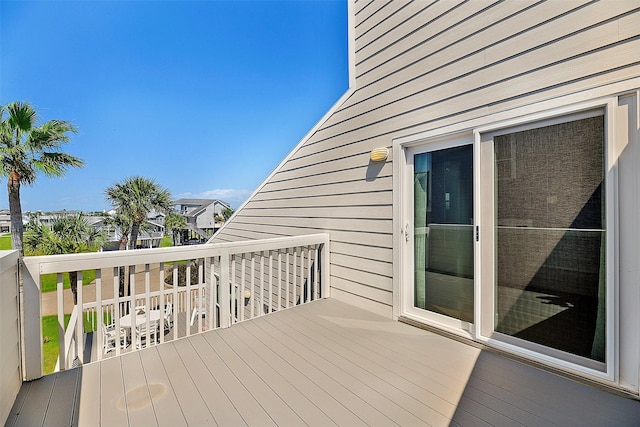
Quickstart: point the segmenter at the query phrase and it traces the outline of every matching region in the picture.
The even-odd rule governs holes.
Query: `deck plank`
[[[269,385],[240,358],[233,348],[229,347],[224,338],[230,329],[221,330],[217,333],[208,333],[203,335],[214,350],[229,367],[233,373],[251,393],[254,397],[265,410],[277,425],[298,426],[305,426],[304,421],[274,392]]]
[[[100,372],[103,365],[99,363],[88,364],[78,368],[80,371],[78,398],[76,403],[78,415],[77,416],[77,425],[82,426],[99,425],[101,413],[101,395]]]
[[[307,379],[302,373],[284,362],[281,358],[277,357],[269,347],[259,345],[252,339],[252,335],[239,325],[235,328],[231,328],[226,340],[228,344],[236,350],[242,359],[268,383],[271,387],[296,413],[309,426],[346,425],[355,426],[364,424],[336,402],[333,398]],[[248,327],[254,326],[247,323]]]
[[[29,391],[26,399],[25,404],[20,412],[17,425],[24,426],[42,426],[48,408],[56,378],[54,374],[31,382]]]
[[[280,328],[270,327],[264,322],[254,322],[256,328],[246,329],[253,334],[254,339],[261,342],[265,345],[273,345],[273,341],[279,343],[277,354],[291,365],[292,369],[297,369],[348,409],[356,416],[368,425],[382,427],[397,424],[390,416],[386,416],[384,412],[388,412],[389,402],[383,401],[384,397],[379,394],[374,398],[375,391],[363,384],[353,387],[355,381],[350,378],[348,372],[341,372],[338,368],[309,349],[297,343],[293,336],[286,335]]]
[[[101,362],[100,379],[100,424],[106,426],[113,425],[117,425],[121,426],[128,425],[128,419],[126,411],[126,400],[124,389],[124,383],[121,362],[121,357],[107,359]]]
[[[340,357],[350,365],[350,369],[359,371],[363,377],[368,377],[376,381],[380,381],[382,385],[396,390],[392,393],[397,397],[397,403],[403,406],[427,423],[435,425],[445,425],[449,423],[456,409],[455,404],[442,398],[425,386],[413,382],[413,378],[403,377],[401,373],[395,370],[396,365],[394,359],[385,358],[369,353],[358,347],[358,335],[352,333],[349,338],[341,336],[335,332],[335,328],[342,328],[336,324],[329,322],[324,323],[320,326],[317,322],[302,323],[303,316],[299,314],[299,310],[291,310],[292,319],[291,326],[301,331],[303,326],[310,338],[324,348],[331,348],[331,352]]]
[[[168,343],[156,347],[165,369],[185,418],[188,425],[215,425],[215,420],[204,401],[198,390],[195,386],[188,373],[188,367],[184,365],[175,347],[174,343]]]
[[[43,425],[56,427],[62,425],[69,426],[74,423],[74,416],[76,412],[74,409],[77,390],[79,386],[81,371],[79,368],[61,372],[57,374],[48,409],[46,413]]]
[[[10,411],[9,415],[5,421],[5,427],[9,427],[15,425],[19,425],[18,421],[20,418],[21,411],[22,411],[26,402],[28,402],[28,395],[30,391],[33,381],[29,381],[22,384]]]
[[[149,348],[139,352],[146,380],[150,387],[159,389],[161,392],[151,394],[152,404],[156,415],[156,419],[159,426],[173,427],[188,426],[187,421],[184,416],[177,397],[166,372],[156,348]]]
[[[132,352],[121,357],[122,368],[124,384],[124,390],[126,398],[126,410],[129,421],[129,425],[135,426],[148,425],[158,425],[155,412],[153,409],[150,386],[145,378],[142,363],[140,356],[140,352]]]
[[[247,425],[255,425],[274,426],[276,425],[263,406],[261,406],[252,393],[248,390],[225,362],[214,350],[210,343],[205,337],[210,334],[198,335],[190,338],[190,342],[202,360],[206,361],[206,366],[208,370],[218,383],[234,407]]]
[[[188,366],[188,373],[200,393],[205,399],[205,403],[214,417],[217,424],[221,426],[240,426],[247,425],[225,393],[225,390],[221,387],[216,378],[208,368],[201,356],[197,351],[190,340],[176,340],[175,345],[176,349],[185,366]]]
[[[465,392],[465,399],[470,399],[463,408],[476,408],[469,410],[469,414],[476,414],[483,410],[489,418],[494,418],[493,413],[484,411],[484,407],[499,407],[499,412],[514,420],[530,425],[543,424],[545,419],[531,412],[528,405],[514,405],[499,397],[487,392],[486,387],[491,385],[486,383],[482,391],[469,386],[468,380],[475,363],[469,363],[476,360],[476,356],[481,352],[461,343],[457,343],[440,336],[432,336],[426,344],[429,348],[421,348],[418,335],[416,340],[412,340],[413,346],[402,351],[398,351],[407,340],[398,340],[388,333],[383,332],[389,328],[381,328],[377,333],[369,333],[357,343],[363,346],[369,354],[378,353],[395,360],[396,370],[402,372],[405,377],[419,379],[428,388],[442,397],[448,399],[452,402],[458,402]],[[461,363],[454,367],[449,362],[451,355],[447,358],[439,359],[430,351],[434,346],[433,340],[448,341],[460,348],[454,354],[468,353],[465,362],[466,368],[461,370]],[[397,324],[398,329],[404,329],[410,334],[417,332],[416,328],[406,325]],[[341,322],[354,327],[372,327],[361,319],[361,323],[347,322]],[[456,413],[458,420],[465,418],[459,404]],[[426,352],[430,354],[429,358],[423,357]],[[540,406],[535,409],[539,411],[544,409]],[[410,354],[415,354],[416,358],[411,358]],[[416,352],[416,348],[421,350]]]
[[[418,425],[428,423],[404,406],[404,402],[398,400],[397,395],[402,391],[396,390],[372,376],[348,359],[337,355],[330,350],[331,346],[309,340],[309,336],[304,331],[300,331],[292,326],[283,315],[264,316],[265,321],[273,328],[287,333],[287,338],[307,349],[309,353],[317,357],[315,363],[320,364],[327,363],[332,366],[325,365],[324,369],[337,379],[347,379],[347,386],[351,389],[357,390],[357,392],[390,418],[401,425]]]

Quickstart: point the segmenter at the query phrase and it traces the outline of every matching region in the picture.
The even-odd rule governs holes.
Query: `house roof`
[[[218,203],[226,206],[230,206],[229,204],[221,200],[217,199],[209,199],[187,198],[184,198],[173,201],[173,205],[190,206],[207,206],[213,203]]]

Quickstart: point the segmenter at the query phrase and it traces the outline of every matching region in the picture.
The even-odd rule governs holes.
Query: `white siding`
[[[392,155],[383,165],[369,164],[369,152],[376,147],[391,147],[394,138],[434,129],[640,76],[640,40],[637,31],[639,1],[588,2],[584,1],[524,1],[512,2],[412,1],[359,0],[352,7],[354,26],[351,30],[355,64],[355,91],[317,129],[298,145],[288,158],[216,236],[216,242],[321,232],[330,232],[332,244],[332,295],[388,316],[392,316]]]

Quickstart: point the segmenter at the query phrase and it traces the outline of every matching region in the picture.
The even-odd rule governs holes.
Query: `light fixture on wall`
[[[386,161],[388,157],[389,152],[387,148],[385,147],[380,147],[382,148],[377,148],[372,150],[370,153],[370,160],[373,162],[379,162]]]

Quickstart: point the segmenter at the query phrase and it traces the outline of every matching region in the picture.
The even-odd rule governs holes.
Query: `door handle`
[[[404,232],[405,236],[405,241],[408,242],[410,238],[409,224],[407,223],[406,223]]]

